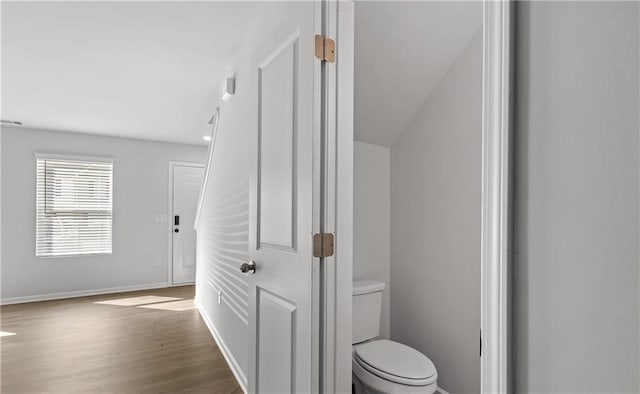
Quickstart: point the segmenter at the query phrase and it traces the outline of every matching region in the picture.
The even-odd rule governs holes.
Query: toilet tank
[[[380,333],[382,298],[383,291],[386,283],[372,280],[353,281],[352,316],[352,344],[359,343],[377,337]]]

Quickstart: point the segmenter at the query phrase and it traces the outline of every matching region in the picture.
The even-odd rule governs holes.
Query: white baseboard
[[[0,301],[0,305],[4,305],[33,302],[54,300],[99,295],[125,292],[163,288],[169,287],[167,282],[161,282],[157,283],[146,284],[127,286],[108,288],[65,292],[35,295],[15,297],[3,298]]]
[[[233,374],[244,393],[247,394],[247,378],[225,343],[215,328],[214,324],[209,318],[201,306],[197,299],[194,302],[207,327],[222,353]]]
[[[447,391],[440,387],[438,387],[437,390],[438,393],[441,394],[450,394]]]

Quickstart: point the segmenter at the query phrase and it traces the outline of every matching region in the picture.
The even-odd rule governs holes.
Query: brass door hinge
[[[313,251],[314,257],[329,257],[334,255],[334,234],[330,233],[322,233],[320,234],[314,234],[313,241]]]
[[[328,63],[335,63],[335,41],[332,39],[325,36],[319,35],[315,35],[315,56],[319,59]]]

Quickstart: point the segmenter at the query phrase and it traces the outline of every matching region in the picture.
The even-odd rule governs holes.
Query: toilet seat
[[[429,358],[415,349],[399,343],[388,340],[376,340],[357,345],[354,349],[354,360],[364,369],[374,375],[386,380],[403,385],[416,386],[425,386],[434,383],[437,379],[437,372],[435,367]]]

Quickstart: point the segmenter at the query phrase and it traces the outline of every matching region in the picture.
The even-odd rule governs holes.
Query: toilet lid
[[[437,379],[437,372],[435,366],[427,356],[412,348],[402,344],[388,340],[377,340],[358,345],[355,349],[356,359],[363,368],[380,377],[388,380],[404,384],[420,386],[429,384],[433,382]]]

